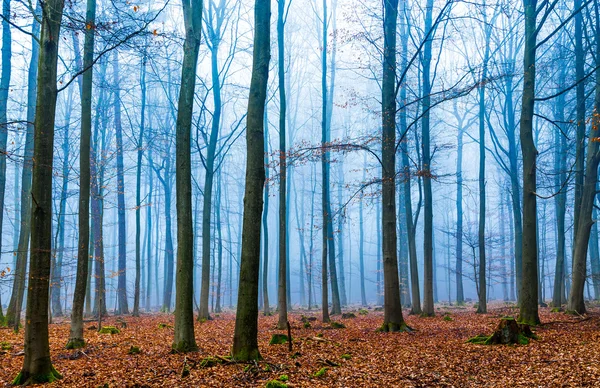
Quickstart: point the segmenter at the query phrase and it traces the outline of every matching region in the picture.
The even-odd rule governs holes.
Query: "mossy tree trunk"
[[[54,129],[57,94],[57,65],[61,23],[64,5],[64,0],[48,0],[43,3],[42,29],[40,41],[41,50],[39,59],[38,88],[35,121],[35,138],[33,174],[31,195],[33,204],[31,223],[31,255],[29,273],[29,286],[27,298],[24,345],[25,353],[22,370],[13,382],[15,384],[28,384],[49,382],[61,377],[52,365],[50,355],[48,329],[49,286],[51,255],[53,153]]]
[[[84,50],[82,86],[81,93],[81,126],[80,149],[80,168],[78,230],[79,235],[76,278],[71,316],[71,324],[70,335],[67,348],[77,348],[85,346],[83,331],[83,309],[88,286],[87,282],[89,269],[90,249],[89,245],[90,239],[90,190],[91,184],[90,161],[91,137],[93,64],[96,4],[96,0],[87,0],[85,29],[84,36]]]
[[[263,208],[263,192],[265,180],[265,167],[263,163],[264,153],[264,113],[266,101],[270,55],[270,26],[271,4],[270,0],[255,0],[254,15],[255,24],[252,73],[248,106],[246,138],[246,147],[247,151],[242,240],[242,246],[237,311],[233,342],[232,357],[237,360],[256,360],[261,358],[258,347],[258,292],[260,257],[260,237],[261,215]]]
[[[202,0],[182,0],[186,34],[182,72],[176,127],[176,150],[177,240],[178,247],[177,256],[175,322],[173,349],[182,352],[197,350],[194,333],[193,292],[194,248],[191,172],[191,131],[195,90],[196,70],[200,44],[201,30]]]

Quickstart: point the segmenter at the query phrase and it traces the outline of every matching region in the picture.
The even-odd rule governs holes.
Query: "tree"
[[[137,141],[137,154],[136,177],[136,234],[135,238],[136,248],[135,266],[136,270],[135,276],[133,316],[139,316],[140,296],[141,258],[141,209],[142,205],[141,196],[141,178],[142,172],[143,144],[145,127],[146,109],[146,65],[147,57],[145,49],[142,56],[140,83],[141,93],[141,106],[140,129]]]
[[[595,32],[596,49],[595,62],[596,68],[595,72],[596,76],[594,108],[592,114],[591,123],[588,138],[585,172],[579,205],[578,225],[575,234],[573,261],[573,272],[572,287],[568,298],[567,310],[581,314],[586,312],[584,300],[584,288],[587,274],[586,263],[591,232],[594,222],[592,215],[597,192],[598,172],[598,167],[600,163],[600,59],[600,12],[598,3],[594,2],[595,19],[596,23]]]
[[[24,161],[21,180],[20,212],[21,226],[19,232],[18,248],[12,293],[6,316],[6,326],[18,328],[24,295],[27,260],[31,229],[31,193],[34,145],[34,135],[35,129],[33,123],[35,118],[37,95],[37,83],[39,55],[39,43],[40,25],[38,21],[38,17],[34,17],[32,29],[32,52],[28,70],[27,103],[27,128]],[[36,16],[41,14],[41,5],[38,1],[36,8]]]
[[[123,150],[123,140],[121,110],[118,54],[119,53],[115,52],[113,58],[113,76],[115,84],[114,95],[114,119],[116,143],[117,185],[117,213],[118,235],[118,277],[117,284],[118,313],[123,314],[128,314],[128,307],[126,289],[126,281],[124,269],[127,259],[126,238],[126,222],[124,169]]]
[[[211,217],[212,211],[214,176],[218,166],[215,162],[219,137],[223,104],[222,99],[222,79],[227,71],[219,66],[219,50],[225,30],[226,18],[231,17],[227,12],[227,3],[223,0],[217,4],[212,0],[209,3],[206,26],[207,32],[207,42],[211,55],[211,74],[214,109],[212,116],[211,131],[208,137],[203,133],[206,144],[206,157],[201,158],[205,168],[205,175],[203,196],[202,225],[202,274],[199,319],[210,319],[208,305],[209,307],[211,256]]]
[[[560,308],[565,299],[565,258],[566,254],[565,221],[567,195],[566,190],[561,189],[562,184],[567,180],[567,140],[563,133],[566,129],[565,122],[565,100],[566,96],[562,92],[555,101],[554,118],[558,124],[553,131],[554,135],[554,166],[555,174],[554,185],[557,193],[554,199],[555,207],[555,211],[557,246],[554,284],[552,302],[553,307]],[[559,75],[557,79],[561,80],[559,86],[562,91],[566,88],[565,82],[566,76],[566,65],[563,61],[559,61],[558,66]],[[563,59],[563,45],[558,43],[558,57]]]
[[[330,157],[328,149],[328,144],[330,141],[331,131],[329,118],[330,114],[329,104],[328,100],[332,97],[328,94],[327,69],[327,53],[328,23],[327,0],[323,0],[322,30],[321,51],[322,70],[321,81],[322,100],[321,145],[323,147],[321,159],[322,175],[322,216],[323,220],[322,237],[323,244],[322,257],[322,298],[323,322],[329,322],[328,299],[328,283],[327,264],[329,260],[329,274],[331,278],[332,304],[332,314],[341,314],[341,309],[335,260],[335,242],[333,236],[333,227],[330,194]]]
[[[8,133],[8,124],[7,115],[8,95],[10,87],[12,50],[11,47],[11,30],[9,22],[11,10],[10,7],[10,0],[2,0],[2,40],[1,59],[2,67],[0,77],[0,235],[2,235],[5,198],[6,176]]]
[[[479,94],[479,110],[478,114],[479,124],[479,223],[478,237],[479,255],[479,301],[477,311],[479,313],[487,313],[487,300],[486,267],[485,231],[486,219],[486,184],[485,180],[486,176],[485,163],[486,148],[485,143],[485,128],[486,106],[485,85],[487,81],[488,73],[488,63],[490,59],[490,45],[492,26],[494,23],[497,13],[495,13],[490,23],[488,23],[486,4],[484,0],[482,12],[482,20],[484,32],[484,51],[480,81]]]
[[[81,111],[80,166],[80,182],[78,231],[79,235],[76,282],[73,298],[73,306],[71,316],[71,323],[70,336],[66,348],[75,349],[85,346],[83,331],[83,310],[87,286],[90,231],[90,189],[91,185],[90,160],[91,136],[93,63],[96,8],[96,0],[87,0],[84,39],[84,47],[83,74],[81,98]]]
[[[35,120],[35,137],[33,174],[31,195],[33,204],[31,216],[31,252],[24,341],[25,353],[22,370],[12,383],[16,385],[51,382],[62,377],[51,364],[48,331],[48,313],[51,252],[53,154],[54,128],[57,94],[57,65],[61,23],[64,5],[63,0],[47,0],[42,5],[42,15],[40,43],[39,70],[37,82],[38,87]]]
[[[255,24],[252,75],[249,94],[246,133],[246,147],[247,153],[242,238],[242,246],[237,309],[232,354],[234,359],[242,361],[261,359],[258,347],[258,278],[260,262],[260,235],[261,215],[263,208],[263,191],[265,179],[265,168],[263,164],[264,140],[264,113],[266,101],[270,55],[270,21],[271,7],[270,0],[255,0],[254,19]]]
[[[287,325],[287,290],[289,286],[287,283],[288,262],[287,251],[287,213],[286,204],[287,189],[286,185],[287,177],[286,142],[286,115],[287,105],[285,83],[285,47],[284,43],[285,33],[286,4],[285,0],[277,0],[278,7],[277,30],[278,60],[279,102],[280,113],[279,118],[279,166],[280,170],[279,191],[279,262],[278,285],[278,308],[279,312],[278,329],[285,329]]]
[[[395,93],[396,83],[396,34],[398,11],[398,0],[385,0],[384,7],[383,28],[384,34],[382,94],[382,234],[383,267],[384,275],[384,320],[381,330],[388,332],[409,330],[402,316],[398,270],[397,249],[395,176],[396,133],[396,97]]]
[[[193,351],[197,349],[194,335],[193,294],[194,242],[192,212],[191,157],[191,131],[195,88],[196,70],[199,51],[201,32],[202,0],[182,0],[186,35],[184,46],[184,54],[176,127],[176,150],[177,240],[178,247],[177,258],[175,320],[175,328],[173,350],[181,352]]]
[[[533,137],[533,124],[535,92],[537,35],[538,27],[536,22],[537,10],[537,0],[523,0],[525,12],[525,42],[523,58],[524,64],[524,78],[520,125],[520,131],[521,149],[523,157],[523,207],[522,272],[522,283],[516,285],[521,286],[519,322],[531,325],[537,325],[540,321],[538,313],[538,290],[537,227],[536,216],[537,208],[536,185],[537,169],[536,165],[537,151]]]
[[[424,287],[423,315],[430,316],[435,315],[434,308],[433,281],[433,203],[432,186],[431,157],[430,131],[431,87],[431,76],[430,72],[431,68],[432,48],[433,37],[431,33],[433,25],[433,0],[427,0],[425,11],[425,30],[428,34],[423,47],[422,72],[422,117],[421,122],[422,128],[423,166],[424,212]]]
[[[413,215],[411,192],[411,168],[409,158],[409,151],[408,142],[405,138],[401,143],[402,157],[403,181],[404,217],[406,225],[406,231],[408,243],[410,276],[411,282],[411,314],[422,314],[421,303],[420,290],[417,259],[416,234],[415,224],[417,223],[421,207],[421,200],[417,206],[417,210],[415,215]],[[401,21],[400,31],[401,45],[401,68],[406,72],[408,68],[408,40],[409,31],[407,1],[402,0],[400,13]],[[406,82],[402,82],[400,86],[399,95],[400,102],[399,117],[399,126],[400,132],[406,136],[408,130],[406,100],[407,102],[407,89]]]

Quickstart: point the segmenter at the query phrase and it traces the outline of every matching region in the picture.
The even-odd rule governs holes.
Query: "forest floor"
[[[216,387],[265,386],[268,381],[287,376],[288,387],[432,387],[437,386],[460,387],[527,387],[600,386],[600,308],[595,307],[584,317],[551,312],[549,308],[542,308],[540,314],[543,324],[534,330],[539,338],[528,345],[476,345],[465,342],[477,334],[491,334],[502,316],[516,316],[519,310],[513,305],[493,304],[486,315],[477,315],[472,305],[464,307],[437,306],[435,318],[427,318],[405,315],[408,324],[416,330],[411,333],[382,333],[375,331],[383,322],[383,313],[369,309],[367,315],[362,315],[355,309],[356,318],[331,317],[336,321],[344,324],[347,328],[333,329],[319,322],[320,316],[317,312],[297,311],[290,314],[294,358],[289,355],[288,344],[269,345],[272,334],[285,332],[275,330],[277,316],[260,317],[259,347],[264,360],[257,364],[232,363],[223,357],[224,362],[203,368],[200,361],[209,356],[225,356],[229,353],[234,327],[234,313],[215,314],[213,320],[196,324],[196,337],[200,351],[186,355],[170,353],[174,320],[172,315],[162,314],[143,315],[139,318],[123,317],[127,324],[118,334],[100,334],[95,330],[85,330],[87,346],[82,352],[64,349],[70,331],[67,319],[57,319],[50,327],[52,361],[64,378],[48,386],[58,387]],[[0,330],[0,387],[8,386],[20,370],[23,360],[23,330],[18,335],[5,328]],[[301,319],[302,315],[318,318],[306,329]],[[121,327],[116,317],[109,317],[104,324]],[[140,347],[140,354],[128,354],[132,346]],[[190,374],[182,377],[185,362]],[[87,322],[86,329],[96,325],[92,322]]]

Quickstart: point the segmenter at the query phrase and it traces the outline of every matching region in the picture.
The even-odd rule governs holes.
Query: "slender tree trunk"
[[[483,20],[483,26],[485,33],[485,45],[479,91],[479,183],[479,222],[478,237],[479,259],[479,277],[480,289],[477,313],[487,313],[487,294],[486,271],[486,246],[485,235],[486,211],[485,152],[486,154],[485,141],[485,111],[486,107],[485,92],[485,86],[488,69],[487,69],[490,53],[490,45],[491,27],[487,21],[487,11],[484,1]]]
[[[347,306],[348,303],[347,298],[344,258],[344,218],[341,214],[338,216],[337,229],[337,238],[338,254],[339,270],[340,280],[339,278],[341,306]],[[342,158],[339,163],[338,172],[338,188],[337,192],[338,200],[338,206],[342,208],[344,199],[343,197],[344,177],[344,164]]]
[[[432,52],[432,43],[433,37],[430,36],[427,40],[424,45],[422,65],[422,112],[422,121],[423,173],[424,203],[424,290],[423,314],[427,316],[435,316],[434,307],[433,282],[433,207],[432,184],[431,159],[431,148],[430,133],[431,83],[430,76]],[[425,30],[427,34],[432,28],[433,0],[427,0],[425,15]]]
[[[557,238],[556,253],[555,274],[553,291],[552,304],[553,307],[560,308],[566,298],[565,293],[565,256],[566,252],[565,223],[567,194],[565,189],[562,189],[563,182],[567,179],[567,139],[562,134],[565,129],[565,124],[558,124],[554,131],[554,164],[555,174],[554,183],[557,194],[554,198],[556,226],[556,240]],[[565,123],[565,96],[563,92],[556,98],[555,115],[557,123]],[[559,65],[559,79],[565,81],[565,66]],[[561,84],[561,89],[565,89],[564,81]]]
[[[73,88],[69,88],[67,100],[67,107],[65,115],[65,127],[63,135],[62,150],[63,154],[62,173],[62,181],[57,227],[55,238],[53,259],[51,288],[52,312],[53,316],[63,316],[61,301],[62,266],[65,246],[65,230],[66,206],[68,190],[70,166],[69,162],[70,156],[70,131],[69,133],[73,100]]]
[[[105,107],[104,98],[102,97],[97,101],[103,105],[97,108],[96,121],[94,127],[94,131],[90,161],[91,189],[91,205],[93,238],[92,241],[94,254],[92,255],[95,271],[95,295],[94,314],[100,318],[106,314],[105,281],[104,251],[103,230],[103,198],[104,176],[104,165],[106,157],[105,124],[100,122],[100,117],[104,117]],[[105,74],[106,64],[103,63],[101,69],[101,79],[105,79]],[[100,139],[98,139],[99,126],[102,126],[102,140],[101,138],[102,147],[100,150]],[[101,95],[105,94],[102,90]],[[91,294],[91,288],[88,293]]]
[[[263,309],[263,313],[266,317],[270,315],[270,304],[268,294],[268,281],[269,249],[269,230],[268,226],[269,200],[269,170],[265,168],[265,179],[267,183],[264,189],[264,203],[262,216],[263,238],[263,256],[262,279]],[[264,147],[265,145],[264,162],[265,166],[269,166],[269,142],[268,113],[267,105],[265,105],[264,116]],[[279,291],[278,293],[278,302],[279,300]],[[280,305],[278,309],[282,309]],[[286,310],[286,317],[287,315],[287,308]]]
[[[590,239],[589,244],[590,257],[592,276],[592,280],[594,291],[594,299],[596,300],[600,299],[600,262],[599,235],[597,222],[595,222],[592,226]],[[592,213],[592,220],[598,220],[598,212],[595,206]]]
[[[214,164],[220,124],[222,104],[221,99],[221,84],[219,72],[218,57],[218,49],[220,42],[220,33],[218,30],[213,32],[210,38],[211,44],[211,67],[214,107],[210,138],[207,147],[207,153],[205,165],[206,169],[204,188],[204,197],[202,217],[202,276],[199,319],[211,319],[208,309],[210,288],[210,266],[211,254],[210,256],[211,228],[212,196],[215,168]]]
[[[287,215],[286,204],[287,189],[286,185],[287,175],[286,144],[286,116],[287,104],[285,84],[285,48],[284,44],[285,34],[284,30],[285,24],[286,0],[277,0],[278,7],[277,30],[278,60],[279,107],[279,167],[280,171],[279,190],[279,262],[278,285],[278,305],[279,317],[277,326],[281,331],[287,327],[287,306],[288,300],[287,267],[288,263],[287,258]],[[268,249],[267,245],[264,249]]]
[[[600,163],[600,137],[598,133],[600,126],[600,26],[600,6],[594,2],[596,22],[595,36],[596,44],[596,76],[594,108],[591,122],[585,167],[585,172],[581,194],[578,224],[575,235],[573,261],[572,284],[568,300],[567,310],[581,314],[586,312],[584,300],[584,289],[587,274],[586,263],[591,230],[594,223],[592,216],[597,192],[598,172],[598,167]]]
[[[145,306],[147,312],[151,311],[151,306],[152,264],[151,260],[153,255],[152,252],[152,207],[156,205],[153,202],[153,174],[150,168],[147,170],[148,192],[148,205],[146,209],[146,231],[148,235],[146,242],[147,244],[146,248],[147,258],[147,280],[146,287]],[[148,150],[150,165],[152,160],[152,159],[150,147]],[[159,286],[154,283],[155,288]]]
[[[7,116],[8,108],[8,97],[10,88],[12,51],[11,42],[11,27],[9,21],[11,18],[10,0],[2,0],[2,37],[1,60],[2,67],[0,71],[0,236],[2,235],[3,225],[3,219],[5,208],[6,171],[8,152],[8,120]],[[3,244],[0,240],[0,252]]]
[[[359,258],[360,280],[361,302],[362,306],[367,306],[366,294],[365,289],[365,277],[364,254],[364,226],[363,207],[363,203],[364,197],[360,199],[359,206]],[[366,152],[365,154],[363,164],[363,174],[362,181],[365,182],[366,178]],[[379,249],[379,245],[377,248]]]
[[[522,233],[523,229],[522,222],[521,199],[520,195],[521,190],[518,167],[519,163],[518,156],[518,145],[515,132],[517,127],[515,120],[516,116],[513,96],[514,86],[513,78],[516,74],[516,64],[515,58],[517,51],[512,34],[508,40],[508,50],[512,55],[505,64],[505,85],[504,89],[506,90],[505,101],[506,110],[505,117],[508,146],[508,150],[510,186],[510,191],[512,208],[513,242],[511,260],[514,260],[514,271],[515,281],[511,280],[511,300],[520,298],[520,286],[522,282]],[[516,281],[516,295],[512,291]]]
[[[141,205],[141,178],[142,170],[143,144],[145,125],[146,95],[146,54],[144,51],[142,59],[140,83],[141,91],[141,107],[140,128],[138,136],[137,151],[136,180],[136,233],[135,237],[136,247],[136,271],[134,291],[134,303],[132,315],[139,316],[140,296],[141,258]]]
[[[300,263],[299,280],[300,288],[301,306],[305,306],[306,302],[305,273],[308,273],[309,270],[307,262],[305,243],[305,227],[304,223],[305,211],[305,205],[304,184],[300,193],[300,213],[298,207],[298,197],[299,195],[297,187],[294,191],[295,195],[295,208],[296,228],[298,232],[298,238],[300,253]]]
[[[172,346],[173,350],[180,352],[192,351],[197,349],[194,333],[194,317],[193,308],[194,286],[193,282],[194,262],[194,237],[192,204],[191,163],[191,132],[195,90],[196,70],[199,52],[201,32],[202,0],[182,0],[186,33],[179,99],[178,106],[176,128],[176,188],[177,228],[177,261],[174,341]]]
[[[51,382],[61,377],[51,364],[48,331],[48,312],[51,254],[53,151],[54,129],[57,94],[57,71],[58,47],[64,2],[60,0],[48,0],[43,3],[42,26],[40,41],[41,50],[39,60],[40,70],[37,81],[38,87],[35,120],[35,139],[33,175],[31,193],[33,200],[33,208],[31,214],[31,253],[25,327],[24,349],[25,353],[22,370],[12,383],[16,385]]]
[[[35,118],[36,110],[38,68],[40,47],[38,41],[40,33],[40,25],[34,17],[32,29],[32,52],[28,70],[27,103],[27,127],[23,167],[21,175],[20,214],[21,224],[19,234],[19,239],[14,272],[14,278],[11,296],[6,316],[6,324],[10,327],[18,327],[20,319],[23,302],[26,279],[27,261],[31,228],[31,193],[35,127],[33,123]],[[41,15],[41,3],[37,2],[36,15]]]
[[[536,49],[537,33],[536,12],[537,0],[523,0],[525,12],[524,81],[520,125],[520,136],[523,159],[523,237],[522,280],[521,284],[517,283],[521,287],[520,300],[520,310],[519,321],[526,324],[535,325],[540,323],[538,312],[538,269],[536,225],[537,200],[536,193],[536,167],[537,151],[533,137],[533,124],[535,93],[536,59]]]
[[[216,292],[215,313],[222,313],[221,306],[221,292],[222,286],[221,282],[222,278],[222,267],[223,245],[221,223],[221,197],[222,193],[221,188],[221,172],[219,172],[217,178],[217,200],[215,212],[216,214],[215,226],[217,231],[217,266],[218,264],[217,273],[217,288]]]
[[[584,183],[585,141],[586,121],[586,107],[585,82],[583,82],[585,75],[585,58],[586,54],[583,47],[583,12],[579,11],[574,17],[575,63],[575,76],[577,84],[576,89],[576,139],[575,162],[575,186],[573,216],[573,236],[577,236],[578,231],[583,187]],[[577,9],[581,8],[582,0],[574,0],[573,7]],[[574,244],[573,249],[573,256],[574,254],[575,246]]]
[[[96,0],[87,0],[86,15],[86,28],[84,34],[84,49],[81,106],[82,111],[81,118],[80,163],[80,182],[78,232],[79,233],[76,281],[73,300],[70,335],[66,348],[73,349],[85,346],[83,331],[83,310],[86,292],[89,292],[87,281],[89,272],[90,212],[90,189],[91,185],[90,170],[90,151],[92,108],[93,66],[96,4]]]
[[[507,275],[508,271],[508,266],[506,252],[506,246],[507,240],[506,236],[505,213],[505,200],[504,193],[502,193],[503,187],[499,187],[500,195],[500,240],[500,253],[502,262],[501,266],[502,270],[501,269],[503,297],[504,302],[509,300],[508,287],[508,279]]]
[[[456,301],[459,306],[464,304],[463,271],[463,182],[462,169],[463,147],[463,137],[464,131],[462,127],[462,122],[460,122],[458,128],[457,151],[457,166],[456,170],[457,182],[456,207],[457,211],[456,238],[456,293],[457,291]]]
[[[398,0],[386,0],[384,6],[383,24],[384,36],[382,95],[382,226],[384,285],[384,320],[381,330],[387,332],[408,330],[402,315],[397,256],[396,213],[395,172],[396,160],[396,97],[395,93],[396,83],[396,34],[398,11]]]
[[[265,168],[263,164],[264,140],[264,115],[266,100],[270,54],[270,21],[271,5],[269,0],[255,0],[255,26],[252,75],[248,105],[246,140],[247,155],[242,240],[242,249],[238,300],[232,354],[234,359],[244,361],[261,359],[258,347],[258,281],[260,245],[260,222],[263,209],[263,191],[265,180]]]
[[[341,310],[335,260],[332,215],[330,197],[330,157],[327,148],[330,140],[329,101],[327,75],[327,57],[328,23],[327,0],[323,0],[322,47],[322,136],[321,143],[323,148],[321,160],[322,168],[322,195],[323,241],[322,262],[323,260],[322,276],[323,322],[329,322],[327,279],[327,262],[329,257],[329,274],[331,278],[332,304],[332,315],[340,314]]]

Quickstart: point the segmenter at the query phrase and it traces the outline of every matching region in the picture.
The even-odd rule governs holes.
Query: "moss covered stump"
[[[274,345],[287,343],[288,341],[288,336],[283,334],[273,334],[271,339],[269,343],[269,345]]]
[[[537,337],[531,330],[529,325],[519,323],[511,317],[501,319],[495,331],[490,336],[479,335],[468,340],[471,343],[487,345],[502,344],[508,345],[509,344],[520,344],[525,345],[529,343],[529,339],[537,339]]]

